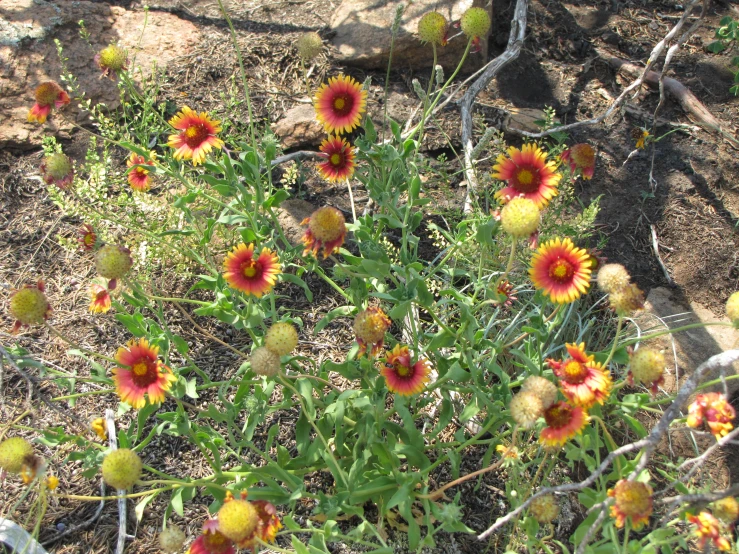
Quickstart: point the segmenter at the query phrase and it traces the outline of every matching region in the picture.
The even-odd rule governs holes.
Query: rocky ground
[[[226,26],[215,0],[154,0],[145,11],[142,1],[3,0],[0,4],[0,254],[0,304],[22,282],[44,275],[61,325],[92,347],[120,343],[123,336],[112,317],[93,319],[85,313],[88,264],[58,246],[55,236],[73,236],[79,222],[61,215],[51,203],[38,176],[41,139],[51,133],[59,138],[69,154],[81,160],[87,148],[87,114],[74,104],[42,127],[25,122],[35,86],[46,79],[58,80],[62,69],[54,39],[60,42],[67,65],[89,100],[116,108],[119,94],[114,82],[100,78],[91,56],[112,41],[125,46],[135,57],[138,81],[155,72],[161,75],[160,98],[232,119],[237,127],[249,120],[238,90],[238,67]],[[651,311],[643,325],[675,321],[674,314],[706,322],[722,318],[725,299],[739,287],[738,233],[739,211],[739,161],[731,141],[700,129],[672,98],[660,112],[659,136],[681,124],[685,125],[649,149],[634,153],[633,128],[648,126],[659,96],[646,86],[604,123],[571,132],[571,143],[589,141],[599,151],[594,179],[577,184],[583,204],[601,195],[598,229],[607,240],[603,253],[611,260],[625,264],[650,297]],[[528,129],[545,106],[552,106],[564,124],[600,114],[633,78],[619,74],[603,59],[605,53],[643,66],[652,48],[682,15],[682,5],[669,0],[579,1],[531,0],[528,32],[522,55],[479,95],[474,121],[506,127],[511,144],[521,142],[514,128]],[[361,81],[371,76],[369,105],[374,120],[380,122],[391,25],[397,4],[365,0],[225,0],[242,48],[259,124],[271,124],[286,150],[316,149],[323,135],[315,122],[293,43],[302,32],[315,29],[325,39],[327,50],[308,70],[312,87],[342,69]],[[729,2],[714,1],[697,32],[677,54],[668,73],[692,90],[730,135],[736,137],[739,100],[730,94],[732,53],[712,54],[705,51],[722,16],[739,17],[739,10]],[[389,81],[388,114],[403,122],[417,105],[410,81],[427,79],[430,57],[412,37],[418,17],[432,6],[455,18],[467,5],[463,2],[435,3],[419,0],[404,13]],[[52,542],[50,552],[108,552],[117,528],[115,507],[110,502],[94,525]],[[737,333],[696,332],[676,340],[675,377],[683,376],[716,350],[736,346]],[[465,65],[466,76],[505,49],[513,4],[508,0],[492,1],[493,28],[483,52]],[[427,157],[445,155],[455,169],[454,152],[459,150],[459,116],[455,107],[448,108],[431,127]],[[88,519],[95,507],[65,502],[49,511],[41,535],[53,541],[60,529]],[[490,476],[487,492],[470,488],[467,518],[474,528],[486,528],[500,499],[492,492],[499,477]],[[66,357],[64,345],[40,331],[25,335],[20,343],[50,362],[69,368],[78,363]],[[11,421],[23,411],[26,390],[18,394],[19,377],[5,374],[0,392],[0,420]],[[452,171],[449,183],[431,192],[438,210],[459,206],[466,192],[462,176]],[[343,188],[326,187],[311,173],[302,192],[305,200],[319,205],[325,197],[346,208]],[[719,488],[739,478],[739,465],[724,452],[709,468]],[[157,519],[143,520],[127,552],[153,552]],[[479,552],[475,540],[457,536],[438,552]],[[204,506],[192,506],[181,523],[194,535],[203,516]],[[459,40],[451,42],[441,62],[450,72],[459,53]],[[35,425],[59,424],[53,412],[39,411]],[[73,468],[64,485],[83,487],[83,481]],[[18,492],[6,486],[0,494],[0,506]],[[203,346],[202,357],[217,362],[219,353]],[[84,20],[89,42],[80,36],[79,20]],[[0,332],[0,343],[8,345],[16,339]],[[2,309],[1,328],[13,325]],[[470,470],[477,469],[474,452],[468,459]],[[177,458],[170,446],[161,455]]]

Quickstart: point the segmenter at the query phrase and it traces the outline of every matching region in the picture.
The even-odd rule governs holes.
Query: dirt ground
[[[739,288],[738,232],[739,214],[739,160],[730,142],[698,129],[677,103],[669,98],[659,115],[658,137],[681,123],[689,126],[658,141],[653,148],[634,153],[633,128],[648,126],[659,97],[646,87],[605,123],[572,131],[569,143],[591,142],[599,153],[594,178],[576,185],[583,204],[602,195],[597,227],[608,240],[603,255],[626,266],[644,291],[659,286],[670,286],[687,301],[697,301],[721,317],[726,298]],[[683,8],[671,1],[532,0],[529,15],[529,29],[521,57],[511,65],[480,96],[476,119],[492,124],[495,109],[553,107],[564,124],[600,114],[631,80],[620,76],[597,55],[596,48],[637,64],[644,64],[652,48],[679,18]],[[50,201],[36,171],[42,153],[0,151],[0,306],[19,284],[44,276],[58,327],[89,348],[111,353],[128,337],[112,315],[91,317],[87,312],[86,284],[93,276],[90,260],[60,248],[55,236],[73,237],[80,222],[62,215]],[[274,122],[304,97],[301,73],[290,45],[301,32],[314,29],[330,40],[328,21],[336,5],[330,0],[267,3],[251,0],[232,4],[231,12],[244,53],[258,120]],[[228,112],[238,126],[247,121],[246,106],[232,93],[238,68],[225,25],[210,6],[199,13],[173,2],[160,6],[152,1],[150,10],[166,9],[197,24],[204,39],[191,53],[166,68],[161,97],[179,103],[184,98],[199,110],[224,114],[224,96],[235,100]],[[668,74],[688,86],[735,137],[739,116],[739,100],[728,91],[734,79],[729,67],[730,53],[714,55],[705,51],[722,16],[739,17],[739,11],[728,2],[714,2],[699,30],[676,55]],[[92,517],[97,504],[64,500],[51,506],[42,527],[41,541],[51,541],[47,548],[57,554],[112,552],[117,530],[117,512],[113,502],[107,503],[100,517],[91,526],[60,537],[60,533]],[[504,473],[487,475],[478,489],[471,482],[460,488],[465,499],[465,524],[483,531],[506,507],[496,491],[503,487]],[[83,373],[88,371],[79,360],[66,356],[66,345],[43,330],[32,330],[17,339],[0,330],[0,344],[17,342],[47,363]],[[227,375],[239,362],[228,352],[191,329],[184,333],[199,364]],[[26,409],[29,390],[22,378],[5,369],[0,392],[0,412],[3,423],[15,419]],[[158,552],[155,540],[163,504],[153,502],[138,529],[131,523],[128,553]],[[400,62],[391,71],[392,112],[402,115],[415,102],[410,80],[428,78]],[[328,329],[300,345],[306,354],[339,358],[353,339],[346,330]],[[372,76],[371,100],[381,98],[386,74],[336,65],[329,52],[314,67],[314,83],[341,69],[360,80]],[[309,283],[318,301],[311,305],[295,290],[293,310],[305,310],[306,338],[320,313],[335,307],[332,295],[318,280]],[[513,1],[494,0],[494,23],[487,57],[494,57],[505,49]],[[181,456],[176,441],[161,439],[147,447],[147,454],[176,474],[193,459]],[[459,150],[458,113],[453,109],[443,112],[439,125],[450,134],[451,145],[440,139],[441,134],[431,125],[432,156]],[[324,197],[343,207],[349,207],[342,188],[325,187],[316,174],[310,174],[303,190],[305,199],[319,205]],[[82,494],[97,494],[97,485],[81,476],[79,466],[70,463],[60,474],[63,488]],[[208,499],[185,505],[185,518],[172,518],[193,537],[200,530]],[[455,535],[440,543],[436,552],[481,552],[474,537]],[[36,427],[67,425],[56,412],[42,406],[24,421]],[[436,208],[447,208],[464,198],[461,176],[453,177]],[[82,159],[88,139],[79,132],[63,145],[67,154]],[[94,400],[84,400],[74,411],[92,418],[102,409]],[[7,505],[18,495],[18,487],[7,482],[0,492],[0,505]],[[669,283],[654,254],[652,228],[658,240],[659,250],[673,284]],[[475,471],[483,451],[466,454],[463,470]],[[239,338],[214,325],[208,329],[237,346]],[[142,2],[121,0],[109,3],[135,10],[143,9]],[[0,311],[0,329],[10,329],[12,323],[5,309]],[[503,551],[505,544],[499,537],[490,544],[490,552]],[[175,311],[171,314],[174,325],[189,326]],[[512,144],[521,142],[517,135],[506,135]],[[565,537],[571,529],[558,529],[558,536]],[[351,552],[339,544],[334,552]],[[41,388],[53,396],[53,387]]]

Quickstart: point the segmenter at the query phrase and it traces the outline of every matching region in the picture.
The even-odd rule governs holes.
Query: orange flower
[[[576,435],[580,434],[589,421],[589,417],[582,408],[572,406],[563,401],[558,401],[544,411],[544,417],[548,427],[542,430],[539,438],[540,442],[546,446],[554,448],[564,446],[565,443]]]
[[[150,166],[154,166],[155,153],[151,153],[152,160],[148,160],[142,156],[133,152],[127,161],[127,165],[130,169],[128,173],[128,181],[132,189],[141,192],[145,192],[149,190],[151,185],[151,177],[149,174],[149,170],[139,166],[145,165]]]
[[[593,177],[595,165],[595,151],[589,144],[585,143],[575,144],[572,148],[563,151],[560,157],[563,161],[569,163],[570,169],[573,176],[579,168],[584,179],[588,180]]]
[[[245,293],[259,298],[271,291],[281,270],[278,256],[268,248],[264,247],[258,257],[254,259],[255,248],[253,244],[241,244],[229,253],[224,261],[224,277],[230,286]]]
[[[698,394],[694,402],[690,404],[687,425],[693,428],[697,428],[703,423],[704,419],[708,425],[711,432],[718,439],[728,434],[733,428],[732,420],[736,417],[735,409],[727,400],[725,396],[719,393],[713,392]]]
[[[111,307],[111,299],[108,289],[98,284],[92,284],[89,291],[91,302],[89,306],[89,311],[92,313],[105,313],[109,311]]]
[[[211,120],[205,112],[198,114],[186,106],[168,122],[181,133],[169,136],[167,145],[176,149],[173,156],[176,160],[186,159],[192,159],[194,166],[203,163],[206,155],[210,152],[213,147],[220,149],[224,146],[223,141],[215,136],[221,130],[220,121]]]
[[[97,240],[97,236],[95,232],[93,227],[89,224],[83,224],[78,231],[78,241],[82,250],[89,251],[93,250],[96,244]]]
[[[192,544],[187,552],[190,554],[236,554],[236,549],[234,543],[219,531],[218,519],[208,519],[203,526],[203,532]]]
[[[341,134],[350,132],[359,125],[366,106],[367,93],[358,82],[351,77],[341,74],[337,77],[329,78],[328,84],[323,83],[314,96],[313,101],[317,119],[324,127],[327,133]]]
[[[501,199],[504,203],[518,196],[523,196],[534,201],[540,209],[545,207],[553,197],[558,194],[557,186],[562,176],[556,172],[556,165],[554,161],[547,161],[547,154],[534,144],[525,144],[520,151],[517,147],[510,147],[507,151],[508,157],[502,154],[498,156],[492,177],[507,182],[508,186],[495,193],[495,197]]]
[[[255,552],[257,548],[256,537],[264,542],[273,543],[277,533],[282,526],[279,520],[275,506],[269,502],[261,500],[251,502],[251,505],[255,508],[258,519],[255,531],[245,539],[239,542],[237,546],[242,549],[254,549]]]
[[[688,515],[687,520],[697,526],[693,531],[693,535],[698,539],[698,548],[701,552],[705,551],[706,544],[709,540],[713,542],[714,546],[721,551],[727,551],[731,550],[731,546],[728,540],[720,535],[720,525],[718,520],[708,512],[703,511],[696,516],[692,515]]]
[[[412,364],[408,346],[397,345],[388,353],[385,359],[386,365],[380,372],[385,378],[389,390],[403,396],[409,396],[421,393],[429,381],[429,376],[431,369],[431,364],[426,358],[420,358]]]
[[[570,357],[559,361],[547,359],[549,365],[560,380],[560,386],[563,393],[570,403],[588,410],[596,403],[603,404],[608,397],[612,386],[612,381],[609,374],[602,365],[594,361],[594,356],[585,354],[585,343],[573,344],[565,344]]]
[[[304,255],[313,254],[313,256],[317,256],[319,249],[323,248],[323,255],[324,259],[337,250],[344,242],[347,230],[346,231],[345,219],[341,211],[333,207],[325,206],[312,213],[310,217],[303,220],[300,225],[309,225],[302,240],[305,245]]]
[[[367,351],[369,347],[371,357],[376,356],[382,349],[384,341],[384,336],[386,332],[393,323],[379,307],[369,307],[358,313],[353,322],[353,328],[359,347],[357,357],[361,358]]]
[[[640,529],[644,524],[648,524],[653,509],[652,494],[653,492],[651,487],[645,483],[634,481],[622,480],[618,481],[614,488],[608,490],[608,496],[614,498],[614,503],[610,509],[611,516],[616,519],[616,527],[620,528],[624,526],[626,518],[630,516],[632,525],[635,530]]]
[[[57,83],[50,81],[41,84],[36,88],[35,95],[36,102],[30,110],[27,117],[27,122],[35,122],[43,124],[51,112],[52,105],[58,109],[65,105],[70,103],[70,97]]]
[[[165,398],[165,393],[169,390],[176,379],[170,368],[163,364],[158,359],[159,346],[150,346],[146,338],[142,338],[137,341],[133,339],[124,347],[120,347],[117,352],[115,358],[122,367],[113,368],[112,371],[117,393],[123,401],[138,409],[146,405],[145,395],[147,395],[150,403],[161,403]]]
[[[330,136],[322,142],[320,149],[322,153],[318,155],[326,160],[318,164],[318,169],[323,178],[331,182],[336,182],[351,178],[354,172],[354,151],[350,144],[344,139],[338,136]]]
[[[591,271],[589,255],[585,249],[575,247],[569,238],[561,239],[557,238],[547,242],[540,247],[532,258],[529,273],[535,287],[541,289],[554,303],[563,304],[573,302],[588,290]]]

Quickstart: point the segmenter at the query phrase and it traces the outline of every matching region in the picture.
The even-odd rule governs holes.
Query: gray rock
[[[300,104],[287,111],[283,117],[278,122],[273,125],[273,131],[281,140],[282,145],[285,149],[300,148],[307,146],[316,146],[327,136],[321,125],[317,120],[314,108],[311,104]]]

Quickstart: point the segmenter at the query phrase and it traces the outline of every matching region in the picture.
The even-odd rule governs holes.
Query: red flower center
[[[246,278],[251,279],[261,276],[263,270],[261,264],[252,260],[248,260],[241,264],[241,269],[242,273]]]
[[[207,139],[210,134],[206,126],[201,123],[188,126],[184,133],[184,140],[189,147],[193,149],[198,147]]]
[[[517,169],[514,175],[513,183],[513,187],[517,190],[523,193],[529,193],[537,191],[539,188],[540,184],[538,176],[538,172],[535,168],[524,166]]]
[[[158,365],[156,361],[141,359],[132,365],[132,380],[136,386],[142,388],[147,387],[153,383],[156,382],[159,377],[158,370]]]
[[[333,98],[332,103],[333,109],[336,114],[340,116],[345,116],[350,113],[353,107],[353,100],[351,96],[347,95],[339,95]]]
[[[219,553],[227,551],[231,545],[229,540],[219,531],[215,531],[214,533],[205,533],[203,542],[204,542],[208,552]]]
[[[573,264],[566,260],[559,258],[550,265],[549,272],[549,277],[553,280],[559,283],[569,283],[574,275],[575,271]]]
[[[569,360],[564,366],[564,373],[563,377],[566,382],[570,384],[579,384],[583,382],[587,376],[588,371],[585,365],[575,360]]]
[[[104,290],[99,291],[96,296],[96,301],[104,301],[105,299],[108,295],[108,291],[106,289],[102,289]],[[141,361],[140,363],[136,365],[142,365]],[[145,369],[144,372],[146,371]]]
[[[568,404],[561,402],[552,406],[545,411],[544,416],[545,420],[549,427],[556,429],[561,429],[570,423],[572,419],[572,409]]]
[[[340,167],[344,165],[344,161],[343,156],[339,153],[335,153],[330,156],[329,160],[331,164],[332,165],[336,167]]]

